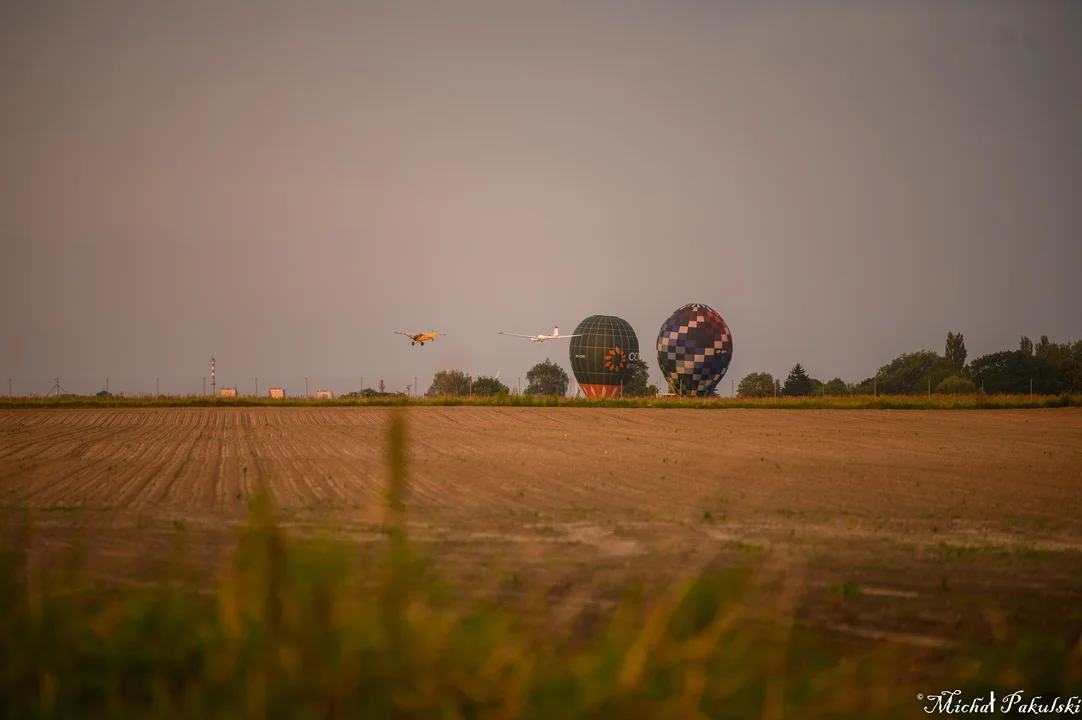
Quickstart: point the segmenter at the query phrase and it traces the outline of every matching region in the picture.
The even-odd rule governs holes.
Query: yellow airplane
[[[396,331],[396,334],[400,334],[410,338],[412,346],[418,343],[423,346],[426,341],[434,341],[438,336],[446,334],[432,331],[427,333],[404,332]]]

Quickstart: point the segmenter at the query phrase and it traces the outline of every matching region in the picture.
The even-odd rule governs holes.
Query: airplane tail
[[[559,335],[558,327],[554,327],[554,330],[553,337],[558,339]]]

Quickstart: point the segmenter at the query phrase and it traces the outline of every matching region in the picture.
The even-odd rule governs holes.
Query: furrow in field
[[[328,416],[320,426],[309,427],[291,434],[284,434],[276,440],[273,454],[276,460],[275,482],[281,487],[282,502],[284,506],[325,502],[346,504],[360,501],[371,492],[371,479],[379,474],[383,461],[382,432],[374,433],[370,425],[352,423],[345,425],[345,414],[335,413]],[[340,480],[336,484],[332,479],[336,477]]]
[[[300,413],[291,413],[282,417],[286,424],[265,427],[267,454],[257,459],[257,470],[261,479],[270,490],[277,504],[282,507],[289,507],[306,502],[300,495],[296,480],[309,470],[303,460],[308,442],[307,437],[312,429],[303,423],[306,413],[302,408]]]
[[[207,480],[211,481],[212,500],[220,508],[231,508],[243,505],[246,494],[240,466],[228,451],[228,434],[232,415],[222,412],[217,412],[213,409],[204,409],[208,429],[206,436],[207,442],[203,449],[206,465],[212,469]]]
[[[202,427],[195,422],[192,414],[184,413],[164,417],[168,435],[160,445],[161,460],[154,469],[154,475],[161,481],[148,489],[136,506],[143,507],[174,508],[198,508],[202,506],[192,496],[198,493],[202,471],[206,458],[205,448],[209,441],[202,433]],[[212,495],[202,507],[207,508],[215,507]]]
[[[159,432],[155,434],[142,434],[137,438],[133,437],[124,444],[126,452],[125,462],[117,466],[118,473],[123,479],[122,485],[117,489],[114,505],[119,508],[137,508],[143,505],[143,496],[152,491],[155,485],[162,482],[158,474],[160,466],[160,454],[165,443],[172,442],[172,438],[158,428]],[[150,424],[151,418],[144,416],[142,424]]]
[[[126,424],[109,431],[104,423],[94,424],[95,417],[84,414],[78,417],[85,421],[78,424],[70,422],[47,423],[43,422],[27,423],[27,427],[0,435],[0,477],[10,472],[30,468],[42,462],[60,458],[83,449],[97,447],[109,439],[127,431]]]
[[[114,410],[113,416],[106,416],[113,426],[122,427],[122,431],[107,442],[99,441],[96,447],[85,455],[97,459],[95,465],[98,472],[90,471],[80,478],[81,482],[77,492],[85,492],[93,502],[113,505],[133,479],[151,473],[156,460],[153,452],[144,452],[140,449],[154,446],[162,435],[158,418],[144,411],[133,413],[117,421]]]
[[[297,492],[317,503],[345,504],[358,501],[356,493],[346,489],[347,485],[353,487],[363,485],[368,478],[377,475],[383,463],[378,437],[369,430],[359,430],[342,425],[342,414],[336,414],[337,424],[325,426],[307,433],[306,442],[307,446],[304,472],[299,478],[300,486]]]
[[[568,422],[578,422],[579,426],[574,429],[547,420],[536,423],[528,435],[513,425],[509,437],[493,436],[494,468],[512,469],[517,471],[507,477],[507,485],[515,484],[515,496],[521,491],[525,498],[522,502],[527,508],[556,511],[585,506],[596,507],[600,502],[609,506],[642,507],[644,493],[626,479],[628,461],[606,447],[614,433],[637,432],[637,423],[629,422],[627,416],[606,416],[587,410],[568,416]]]
[[[260,493],[260,486],[254,466],[248,466],[251,461],[241,444],[241,432],[239,424],[242,413],[234,412],[221,418],[220,430],[222,439],[219,448],[220,467],[223,480],[223,488],[226,493],[233,492],[235,500],[238,493],[245,500],[257,497]]]
[[[411,435],[416,458],[412,465],[414,507],[455,508],[472,512],[509,513],[521,512],[538,506],[538,497],[560,492],[569,501],[583,491],[576,480],[567,471],[568,449],[557,442],[554,447],[546,446],[549,437],[564,439],[564,433],[548,419],[540,417],[531,434],[524,433],[519,425],[503,422],[503,416],[510,412],[518,415],[517,409],[481,408],[479,422],[471,426],[447,428],[439,423],[442,418],[435,414],[419,418]]]
[[[98,501],[104,494],[101,485],[115,488],[116,475],[112,472],[128,460],[128,449],[131,445],[153,435],[154,430],[130,418],[123,422],[115,422],[115,414],[122,411],[91,413],[74,411],[68,421],[75,420],[84,424],[98,420],[114,429],[106,433],[92,426],[85,427],[86,433],[74,433],[62,443],[55,436],[44,438],[46,445],[40,448],[41,460],[35,466],[29,467],[15,480],[16,490],[9,493],[9,500],[36,505],[58,502],[69,504],[81,500]],[[47,482],[38,480],[39,477],[49,476]]]
[[[430,441],[423,432],[423,428],[419,428],[411,434],[408,471],[410,482],[409,507],[420,510],[433,508],[448,509],[465,509],[478,506],[473,499],[483,494],[483,483],[478,479],[483,467],[484,459],[474,455],[467,457],[462,438],[456,429],[447,429],[439,442]]]
[[[247,456],[241,474],[251,476],[250,485],[255,491],[264,496],[275,506],[282,506],[282,498],[274,481],[274,472],[272,468],[272,460],[275,454],[270,441],[270,417],[262,413],[252,417],[250,422],[245,423],[240,427]]]
[[[206,409],[191,409],[182,414],[184,427],[196,437],[187,464],[182,474],[182,488],[186,486],[183,496],[178,494],[175,502],[202,509],[214,508],[220,512],[229,512],[239,505],[234,493],[228,496],[223,480],[220,464],[219,442],[215,437],[216,414]]]
[[[80,438],[87,435],[98,436],[104,434],[103,428],[54,425],[56,426],[7,428],[0,436],[0,469],[7,465],[35,460],[58,445],[69,443],[71,438]]]

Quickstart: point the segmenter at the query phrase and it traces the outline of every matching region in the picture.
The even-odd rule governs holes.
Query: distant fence
[[[95,378],[83,376],[26,379],[9,377],[0,394],[9,397],[126,397],[130,398],[163,397],[233,397],[225,391],[235,391],[236,397],[247,397],[275,399],[296,398],[327,399],[361,397],[362,393],[406,396],[415,398],[424,396],[432,379],[411,376],[403,378],[312,376],[289,377],[275,376],[268,378],[253,377],[242,382],[225,374],[219,366],[213,383],[210,376]],[[524,378],[500,378],[513,395],[520,395],[527,384]],[[574,397],[578,386],[572,379],[566,397]]]
[[[279,399],[250,396],[225,397],[181,396],[51,397],[0,398],[0,409],[146,407],[225,407],[318,405],[326,407],[427,405],[436,406],[493,406],[615,408],[682,408],[715,409],[736,408],[788,410],[812,409],[827,410],[873,410],[877,409],[920,410],[1016,409],[1082,407],[1082,395],[1038,396],[1014,395],[939,395],[930,398],[918,395],[873,397],[869,395],[766,398],[688,398],[664,397],[591,399],[545,396],[502,395],[481,397],[452,396],[436,398],[411,398],[403,395],[363,398],[339,398],[290,397]]]
[[[224,373],[219,365],[214,383],[210,376],[97,378],[84,376],[72,377],[33,378],[7,377],[0,380],[0,397],[137,397],[221,397],[229,395],[223,391],[235,391],[237,397],[258,397],[274,399],[316,397],[321,393],[330,393],[332,397],[359,395],[364,387],[372,393],[378,392],[380,378],[321,376],[295,377],[281,376],[265,378],[254,377],[241,381]],[[414,392],[415,377],[384,379],[385,392],[415,395],[422,395],[425,388],[421,387],[421,392]]]
[[[326,377],[270,378],[270,382],[254,377],[245,384],[219,374],[218,381],[212,384],[209,377],[150,377],[115,379],[78,377],[67,379],[63,377],[28,380],[17,378],[0,379],[0,398],[149,398],[212,398],[233,397],[226,391],[235,392],[236,398],[339,400],[361,399],[365,397],[405,397],[416,399],[425,397],[426,385],[413,377],[399,379],[397,383],[385,382],[381,396],[379,378],[372,382],[366,378]],[[887,396],[880,394],[815,395],[816,399],[826,403],[843,402],[845,398],[859,398],[860,406],[885,397],[894,403],[923,401],[937,404],[936,397],[946,397],[929,388],[919,394],[899,396]],[[523,395],[524,383],[518,378],[508,378],[506,383],[512,397]],[[1059,397],[1035,392],[1010,395],[1002,394],[988,397],[1030,399]],[[723,383],[725,394],[712,399],[759,400],[755,398],[733,398],[733,383]],[[579,387],[572,379],[564,398],[575,398]],[[801,398],[785,398],[778,394],[777,402],[802,402]],[[663,392],[656,398],[663,400],[679,397]],[[658,390],[667,391],[667,386],[661,386]]]

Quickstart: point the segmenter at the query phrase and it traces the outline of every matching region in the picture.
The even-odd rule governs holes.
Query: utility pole
[[[259,394],[258,391],[258,377],[256,377],[255,380],[255,394],[257,398]]]
[[[1030,396],[1034,395],[1033,394],[1033,382],[1032,377],[1029,382],[1030,386]]]
[[[109,380],[107,377],[106,382],[106,390],[108,396],[109,390]]]
[[[12,397],[12,380],[9,376],[9,398]]]
[[[204,376],[203,379],[203,394],[205,397],[206,393],[206,376]]]
[[[417,395],[417,387],[418,389],[417,382],[417,377],[415,376],[414,380],[413,389],[413,394],[415,398]]]
[[[160,396],[160,378],[156,378],[156,396]]]
[[[928,398],[930,401],[931,396],[930,381],[930,377],[929,375],[928,382]]]
[[[735,399],[735,379],[731,377],[731,397]]]
[[[309,378],[305,377],[305,395],[307,400],[309,396],[308,387],[308,379]]]

